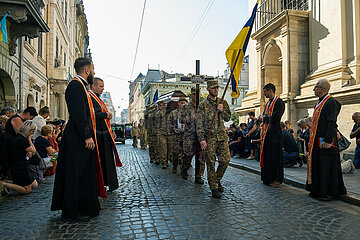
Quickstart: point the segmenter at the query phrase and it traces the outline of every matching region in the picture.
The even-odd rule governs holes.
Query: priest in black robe
[[[264,128],[268,123],[268,128],[265,135],[263,137],[262,141],[263,160],[261,164],[261,179],[265,185],[269,185],[274,187],[278,187],[283,181],[284,177],[282,157],[282,135],[281,128],[280,124],[281,118],[284,112],[285,106],[283,102],[280,98],[275,95],[276,88],[273,84],[269,83],[264,86],[263,91],[266,98],[270,98],[266,105],[265,110],[262,116],[263,126],[262,132],[264,132]]]
[[[341,104],[336,99],[329,95],[330,85],[329,81],[325,79],[321,79],[316,84],[313,90],[316,96],[319,97],[319,101],[315,108],[313,118],[313,124],[310,132],[313,132],[314,138],[309,140],[309,150],[308,175],[306,189],[310,191],[309,196],[316,198],[321,201],[330,201],[333,197],[346,194],[346,189],[344,185],[342,174],[337,135],[337,117],[341,108]]]
[[[118,182],[116,168],[114,159],[114,151],[116,151],[113,147],[113,140],[111,135],[106,124],[105,119],[112,119],[112,113],[103,111],[101,104],[104,104],[100,98],[100,96],[104,89],[104,83],[102,79],[98,78],[94,78],[94,82],[91,86],[90,92],[95,112],[96,120],[97,141],[98,145],[101,164],[104,181],[104,185],[109,187],[109,191],[111,192],[115,190],[119,187]]]
[[[78,58],[75,62],[74,66],[78,75],[69,83],[65,92],[65,97],[69,113],[69,119],[65,128],[60,146],[54,185],[51,209],[53,211],[58,210],[62,210],[62,217],[68,219],[84,219],[97,216],[100,210],[96,178],[95,155],[95,144],[93,127],[88,99],[88,93],[84,86],[93,82],[94,72],[94,65],[88,58]]]

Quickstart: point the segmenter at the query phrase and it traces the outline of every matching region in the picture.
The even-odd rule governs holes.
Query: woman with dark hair
[[[21,126],[19,132],[12,141],[10,151],[12,159],[12,165],[11,172],[13,179],[13,183],[11,183],[0,181],[0,192],[5,188],[12,189],[22,194],[27,194],[31,192],[31,190],[37,188],[38,184],[30,174],[29,158],[33,156],[37,152],[31,140],[31,136],[32,137],[36,129],[36,125],[30,120],[26,120]]]

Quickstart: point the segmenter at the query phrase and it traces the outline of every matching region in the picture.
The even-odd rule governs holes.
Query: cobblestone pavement
[[[140,239],[359,239],[360,233],[360,208],[338,201],[326,203],[318,201],[308,197],[305,191],[284,185],[277,189],[265,186],[260,181],[259,176],[237,169],[229,167],[223,179],[223,184],[225,191],[222,199],[213,199],[207,184],[200,186],[193,183],[194,177],[186,181],[179,176],[150,163],[146,151],[134,149],[129,144],[118,146],[119,151],[124,167],[118,169],[119,182],[121,187],[110,195],[108,199],[101,200],[102,210],[99,216],[87,222],[77,222],[61,220],[60,212],[50,212],[53,177],[47,178],[45,183],[28,196],[11,195],[0,201],[0,239]]]

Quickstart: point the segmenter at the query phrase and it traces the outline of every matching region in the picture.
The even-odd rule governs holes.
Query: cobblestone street
[[[61,220],[60,212],[50,212],[50,206],[52,191],[53,177],[47,178],[45,183],[29,195],[25,196],[14,194],[0,201],[0,225],[1,239],[146,239],[359,239],[360,208],[339,201],[327,202],[320,202],[308,197],[306,191],[285,185],[277,189],[263,185],[259,176],[245,171],[229,167],[222,182],[225,189],[222,199],[213,199],[207,183],[203,186],[193,184],[193,173],[188,181],[183,180],[180,175],[171,173],[171,169],[164,170],[150,162],[146,151],[131,148],[131,144],[127,141],[126,145],[118,145],[119,155],[125,167],[118,168],[118,175],[120,188],[111,194],[108,199],[101,199],[102,210],[99,216],[87,222],[75,222]]]

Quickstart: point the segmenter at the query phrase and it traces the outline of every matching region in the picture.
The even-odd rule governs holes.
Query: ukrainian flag
[[[6,22],[6,18],[9,13],[8,11],[3,18],[0,23],[0,42],[7,42],[7,33]]]
[[[153,99],[153,103],[155,103],[158,99],[158,89],[157,89],[154,95]]]
[[[244,57],[248,43],[250,38],[252,27],[254,22],[258,4],[257,2],[252,12],[251,16],[245,25],[232,43],[226,51],[226,57],[232,72],[231,79],[232,90],[231,97],[238,98],[240,94],[238,89],[239,79],[243,62]]]

